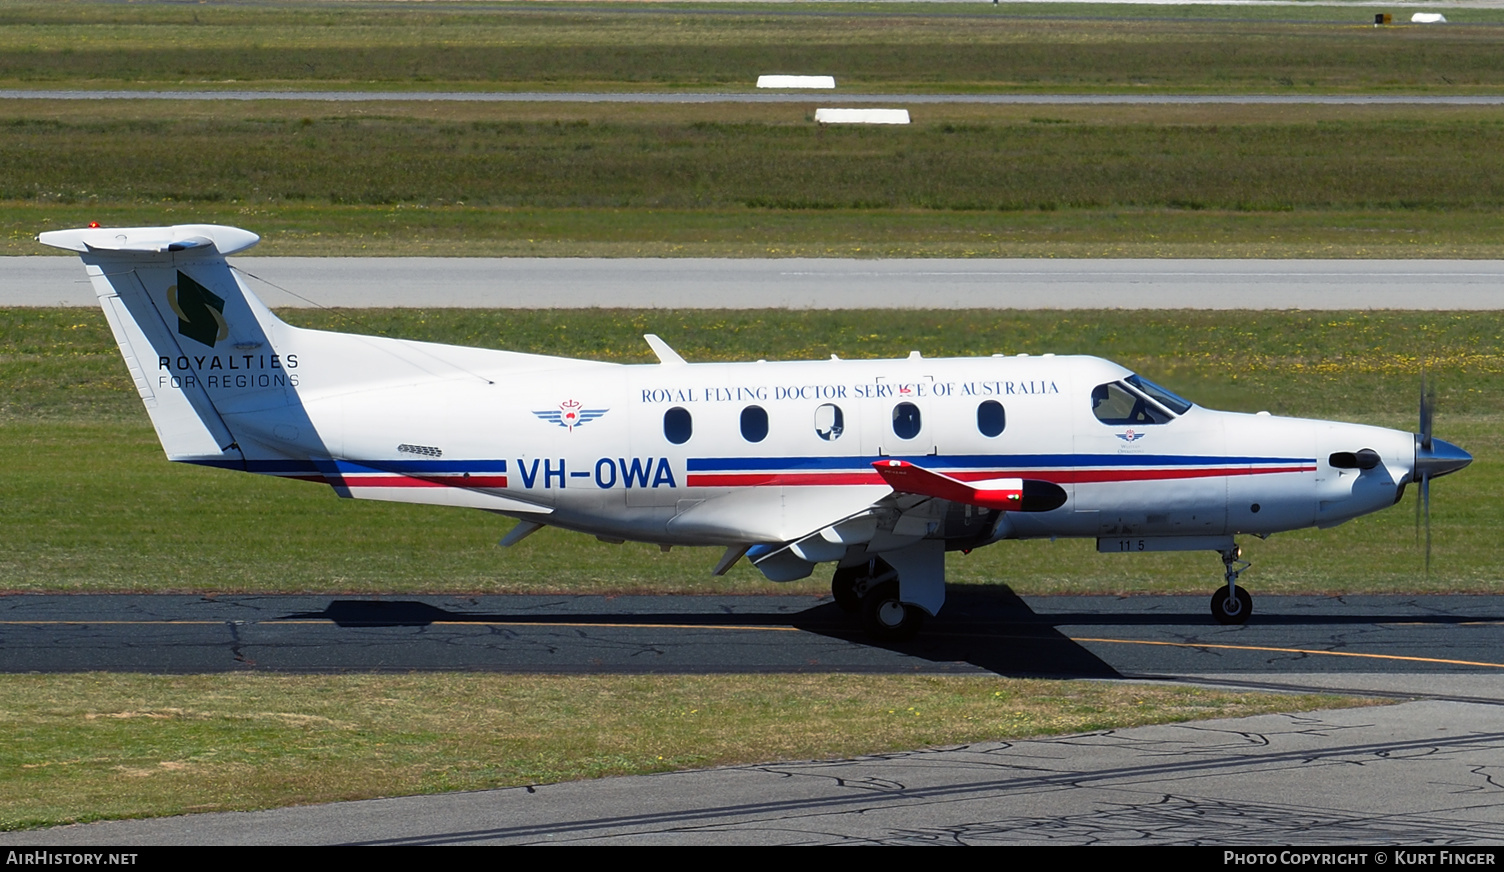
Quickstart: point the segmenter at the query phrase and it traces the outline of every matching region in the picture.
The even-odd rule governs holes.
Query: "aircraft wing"
[[[889,459],[872,463],[874,469],[896,492],[920,495],[997,510],[1035,512],[1049,511],[1062,506],[1068,497],[1062,488],[1051,482],[1017,478],[1004,478],[967,482],[925,469],[903,460]]]
[[[791,542],[862,513],[893,492],[887,485],[863,485],[840,487],[790,487],[770,486],[747,488],[706,501],[684,510],[669,522],[668,528],[672,533],[750,543]]]

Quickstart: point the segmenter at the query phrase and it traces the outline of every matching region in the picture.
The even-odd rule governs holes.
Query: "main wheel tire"
[[[1217,622],[1224,625],[1237,625],[1245,623],[1253,611],[1251,596],[1242,588],[1237,588],[1235,597],[1229,596],[1228,588],[1224,586],[1218,589],[1213,595],[1211,601],[1211,612]]]
[[[896,580],[880,584],[868,591],[861,601],[862,622],[866,632],[880,642],[896,642],[910,640],[919,632],[925,617],[925,612],[916,606],[903,603],[899,598],[899,586]]]
[[[870,570],[866,563],[850,567],[838,567],[833,574],[831,590],[834,601],[838,608],[847,613],[854,614],[861,610],[861,598],[855,588]]]

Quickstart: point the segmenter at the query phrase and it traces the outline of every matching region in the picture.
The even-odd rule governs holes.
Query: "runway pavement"
[[[181,671],[286,669],[445,668],[671,671],[742,669],[1046,674],[1297,690],[1329,689],[1419,700],[1398,705],[1107,731],[1052,739],[923,750],[850,760],[783,763],[438,796],[399,798],[254,813],[216,814],[0,834],[4,845],[315,844],[929,844],[1478,845],[1504,841],[1504,657],[1504,597],[1260,597],[1254,620],[1242,628],[1213,625],[1201,597],[1048,597],[1020,600],[991,590],[962,588],[925,638],[902,646],[872,647],[857,639],[830,604],[801,597],[519,597],[395,602],[304,597],[7,597],[0,601],[0,645],[10,657],[33,648],[58,654],[51,667]]]
[[[571,308],[594,307],[671,308],[862,308],[1370,309],[1482,310],[1504,308],[1504,260],[1347,260],[751,259],[458,258],[242,258],[233,258],[254,292],[270,306]],[[96,299],[76,257],[0,257],[0,306],[96,306]]]

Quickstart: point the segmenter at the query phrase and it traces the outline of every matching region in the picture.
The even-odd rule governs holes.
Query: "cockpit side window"
[[[1156,403],[1137,393],[1121,382],[1113,382],[1097,386],[1092,392],[1092,410],[1098,420],[1107,425],[1135,425],[1166,424],[1175,418]]]

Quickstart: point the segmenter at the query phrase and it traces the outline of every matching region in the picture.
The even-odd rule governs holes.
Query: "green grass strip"
[[[298,3],[222,6],[10,2],[0,15],[0,84],[137,88],[168,85],[226,88],[253,86],[425,89],[750,89],[760,73],[787,71],[834,74],[845,89],[896,91],[1193,91],[1496,92],[1503,86],[1498,9],[1448,9],[1448,26],[1373,28],[1371,9],[1326,6],[1259,8],[906,4],[537,4]]]
[[[1289,696],[1173,687],[969,677],[839,675],[717,676],[530,676],[453,674],[397,676],[285,676],[258,674],[159,677],[122,674],[0,675],[0,724],[9,739],[0,746],[0,830],[104,819],[252,809],[388,796],[483,789],[724,765],[853,756],[931,746],[1352,705],[1352,700],[1329,696]]]
[[[0,162],[13,170],[0,180],[0,254],[40,254],[36,232],[89,223],[130,226],[211,221],[248,227],[264,235],[260,253],[612,256],[1106,256],[1493,257],[1504,253],[1496,225],[1504,202],[1504,125],[1491,109],[1390,107],[923,107],[909,129],[820,128],[802,105],[653,107],[559,105],[382,104],[374,107],[291,104],[72,103],[60,105],[12,101],[0,131]]]
[[[156,120],[14,119],[0,123],[0,162],[11,170],[0,182],[0,200],[31,202],[266,204],[697,210],[743,207],[752,221],[760,210],[905,209],[999,213],[995,221],[1005,226],[1011,213],[1071,209],[1165,209],[1270,212],[1297,210],[1498,210],[1504,203],[1504,120],[1393,120],[1185,125],[1038,123],[921,124],[910,128],[819,127],[796,118],[785,124],[720,122],[665,123],[476,121],[460,124],[414,118],[166,119]]]

